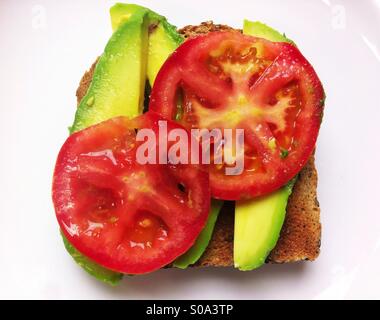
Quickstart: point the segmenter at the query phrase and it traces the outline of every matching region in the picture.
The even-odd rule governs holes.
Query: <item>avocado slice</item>
[[[253,22],[245,19],[244,21],[243,28],[243,33],[249,35],[261,38],[272,41],[273,42],[286,42],[294,44],[294,42],[286,37],[285,34],[283,34],[261,22],[257,21]]]
[[[137,11],[114,32],[96,66],[91,84],[86,95],[79,104],[71,131],[72,133],[102,121],[113,117],[122,115],[132,117],[136,116],[142,112],[144,100],[144,91],[146,75],[146,57],[148,50],[148,19],[146,19],[147,10],[142,10]]]
[[[234,263],[236,268],[245,271],[256,269],[265,263],[266,258],[277,243],[285,217],[287,203],[296,179],[293,179],[289,184],[266,196],[245,201],[236,201],[235,206],[234,247]],[[266,25],[260,22],[252,22],[244,19],[243,33],[273,41],[294,43],[277,31]]]
[[[175,28],[173,29],[171,25],[166,22],[165,20],[159,22],[151,28],[151,32],[149,38],[148,62],[147,63],[147,75],[150,85],[153,86],[155,78],[164,62],[165,62],[171,53],[183,42],[183,38],[177,33]]]
[[[234,266],[240,270],[245,271],[256,269],[265,263],[267,257],[276,244],[285,218],[287,202],[293,187],[294,181],[267,196],[261,197],[256,199],[236,202],[235,207],[234,247]]]
[[[117,285],[122,278],[123,274],[115,272],[111,270],[105,268],[94,262],[83,255],[76,249],[75,249],[63,234],[61,233],[65,247],[68,252],[77,263],[78,264],[91,275],[99,280],[104,282],[113,286]]]
[[[177,33],[176,28],[168,22],[166,18],[146,8],[133,4],[116,3],[110,10],[113,31],[117,29],[119,25],[128,20],[139,10],[146,10],[149,23],[149,35],[147,67],[147,77],[152,88],[156,76],[161,67],[168,57],[183,41],[183,39],[181,35]]]
[[[144,7],[134,4],[117,3],[111,7],[110,10],[111,17],[112,31],[116,31],[121,24],[128,20],[132,17],[137,13],[144,12],[146,13],[151,10]]]
[[[223,205],[223,201],[212,199],[210,211],[208,219],[204,228],[199,235],[195,243],[186,253],[179,257],[174,261],[173,266],[182,269],[184,269],[198,261],[206,249],[211,239],[212,235],[218,216]]]

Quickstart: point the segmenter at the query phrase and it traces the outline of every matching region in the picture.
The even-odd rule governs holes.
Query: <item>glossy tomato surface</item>
[[[314,149],[323,113],[324,92],[320,81],[313,68],[296,47],[287,43],[276,43],[235,32],[215,32],[189,39],[177,49],[161,68],[153,87],[150,104],[150,109],[169,119],[174,119],[187,128],[216,129],[244,129],[244,149],[241,153],[236,147],[233,151],[234,158],[224,159],[222,164],[210,165],[210,184],[213,197],[230,200],[245,199],[265,195],[284,185],[297,174],[306,163]],[[226,175],[226,167],[233,168],[241,159],[244,164],[243,172],[238,175]]]
[[[122,117],[111,119],[71,135],[64,144],[59,154],[56,165],[53,184],[53,198],[57,218],[63,233],[72,244],[83,254],[103,266],[122,273],[137,274],[149,272],[163,267],[188,250],[192,245],[205,224],[208,215],[210,204],[209,178],[208,171],[198,165],[175,164],[140,164],[136,159],[137,150],[145,141],[137,141],[136,137],[139,130],[147,128],[158,134],[161,117],[150,112],[132,120]],[[167,121],[167,132],[181,127],[172,121]],[[153,147],[156,151],[158,159],[160,153],[157,141]]]

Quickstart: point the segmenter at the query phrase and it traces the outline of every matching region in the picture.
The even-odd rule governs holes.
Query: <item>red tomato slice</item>
[[[210,184],[213,197],[229,200],[237,200],[264,195],[273,191],[284,185],[296,175],[306,163],[314,149],[323,113],[324,92],[321,84],[313,68],[296,47],[286,43],[275,43],[262,39],[243,35],[237,32],[214,32],[191,39],[182,44],[163,65],[153,86],[150,103],[150,109],[169,119],[175,119],[187,128],[216,129],[244,129],[244,153],[235,152],[234,159],[226,161],[221,165],[212,165],[210,169]],[[224,168],[235,165],[237,157],[244,157],[244,171],[239,175],[226,175]]]
[[[136,150],[143,142],[136,141],[136,130],[149,127],[157,134],[160,117],[150,112],[132,120],[122,117],[112,119],[71,135],[64,144],[59,154],[55,169],[53,185],[53,199],[58,221],[63,232],[69,241],[82,253],[105,267],[122,273],[133,274],[147,273],[163,267],[188,250],[194,242],[204,226],[208,216],[210,203],[209,176],[206,168],[198,165],[181,165],[139,164],[136,160]],[[168,121],[168,131],[181,127],[173,121]]]

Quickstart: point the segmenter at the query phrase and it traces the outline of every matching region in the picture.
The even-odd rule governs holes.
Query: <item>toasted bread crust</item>
[[[321,234],[320,213],[319,204],[317,198],[317,173],[314,161],[314,156],[312,156],[306,165],[301,171],[288,202],[286,216],[279,240],[269,256],[266,262],[275,263],[279,263],[294,262],[302,260],[315,260],[319,254]],[[226,202],[219,216],[210,244],[201,258],[194,266],[201,267],[211,266],[218,267],[224,267],[233,266],[234,205],[233,202]],[[201,23],[199,26],[186,26],[178,31],[187,39],[197,35],[215,31],[229,31],[242,32],[227,26],[214,24],[210,21]],[[78,104],[85,95],[90,84],[97,61],[91,67],[83,76],[76,93]]]
[[[214,24],[213,21],[208,21],[204,22],[200,23],[202,24],[196,26],[190,25],[184,27],[178,30],[179,33],[186,39],[188,39],[197,36],[201,34],[206,34],[210,32],[221,31],[228,31],[241,32],[241,30],[237,29],[235,29],[226,25],[218,24]]]

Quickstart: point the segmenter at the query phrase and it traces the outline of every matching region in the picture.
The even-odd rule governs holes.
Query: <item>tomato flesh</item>
[[[135,274],[150,272],[166,265],[188,250],[194,242],[207,220],[210,203],[209,178],[207,170],[200,165],[172,164],[139,164],[136,160],[136,150],[142,142],[136,141],[136,131],[142,128],[150,128],[157,133],[159,121],[163,118],[151,112],[132,120],[122,117],[112,119],[78,132],[69,137],[60,151],[56,165],[53,184],[53,200],[58,221],[65,236],[79,251],[102,266],[122,273]],[[168,131],[181,127],[173,121],[168,121]]]
[[[188,40],[178,48],[162,67],[153,86],[149,108],[169,119],[174,119],[187,128],[214,129],[244,129],[244,152],[240,154],[234,149],[235,161],[224,161],[223,165],[210,165],[210,184],[213,197],[228,200],[237,200],[265,195],[281,187],[294,177],[306,163],[314,149],[322,117],[324,93],[322,86],[313,68],[296,47],[287,43],[275,43],[262,39],[243,35],[237,32],[214,32]],[[225,168],[235,164],[238,157],[244,157],[244,171],[239,175],[225,175]]]

